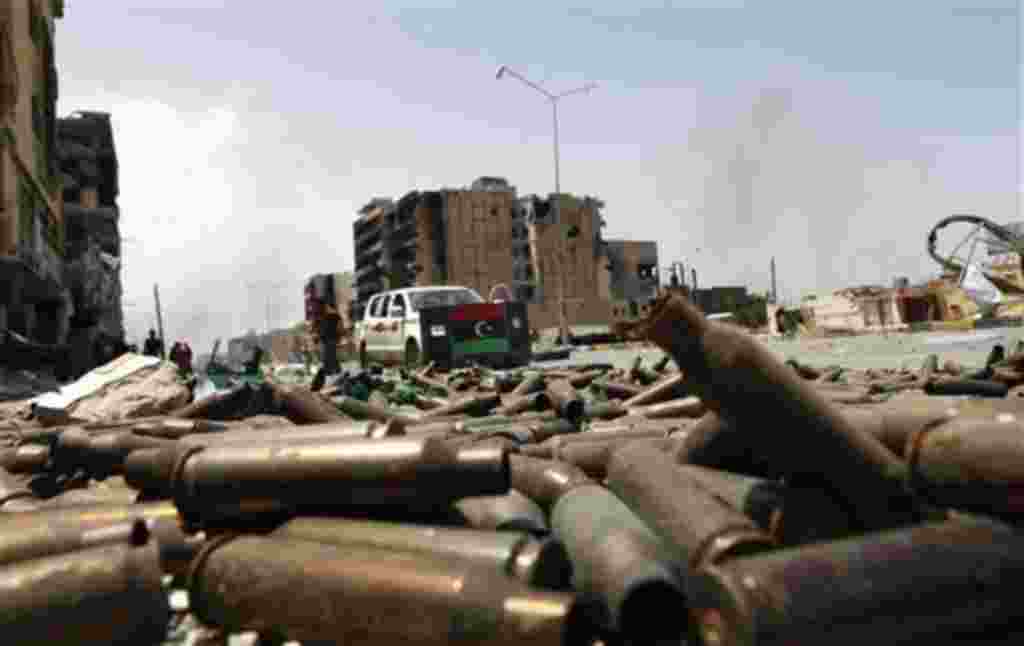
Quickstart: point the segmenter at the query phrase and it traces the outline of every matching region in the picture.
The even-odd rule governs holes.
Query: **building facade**
[[[61,188],[56,151],[56,104],[58,87],[54,53],[54,24],[63,14],[62,2],[47,0],[8,0],[0,5],[0,329],[8,329],[45,343],[60,343],[66,337],[69,299],[62,287],[62,265],[64,229]]]
[[[357,317],[371,295],[390,288],[444,284],[471,287],[485,297],[498,285],[508,286],[516,299],[529,304],[531,324],[540,329],[554,326],[558,320],[558,304],[564,296],[567,318],[571,324],[603,324],[609,322],[615,298],[652,298],[656,292],[657,247],[655,242],[639,243],[618,240],[611,246],[601,237],[603,203],[595,198],[564,195],[518,197],[516,188],[500,177],[481,177],[466,188],[410,192],[399,199],[375,198],[360,210],[353,226],[355,250],[355,293]],[[650,278],[625,274],[649,271]]]

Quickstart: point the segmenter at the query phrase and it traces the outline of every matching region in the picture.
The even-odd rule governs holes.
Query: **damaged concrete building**
[[[117,196],[118,174],[110,117],[105,113],[83,112],[66,119],[56,119],[58,78],[54,55],[55,19],[63,16],[63,2],[53,0],[18,0],[0,4],[0,129],[0,332],[11,332],[26,343],[60,349],[61,371],[80,375],[123,348]]]
[[[118,205],[118,164],[109,114],[98,112],[78,112],[69,117],[58,120],[58,157],[62,174],[65,228],[65,257],[64,280],[73,302],[73,313],[70,320],[69,341],[72,348],[75,371],[82,371],[111,359],[111,353],[123,344],[124,332],[122,307],[120,213]]]
[[[42,343],[59,345],[66,336],[70,302],[62,287],[63,221],[59,174],[56,161],[56,128],[55,109],[58,89],[53,44],[55,18],[61,17],[61,3],[47,0],[21,0],[0,5],[0,129],[0,264],[0,328]]]
[[[544,198],[534,195],[519,197],[515,187],[501,177],[480,177],[467,188],[409,192],[399,199],[374,198],[361,209],[354,223],[356,315],[371,295],[390,288],[454,283],[473,288],[486,298],[495,285],[508,285],[517,300],[529,303],[531,324],[540,329],[557,324],[559,297],[564,296],[568,322],[575,325],[605,324],[613,317],[613,311],[633,302],[646,304],[657,292],[657,243],[603,240],[602,202],[595,198],[563,194]]]

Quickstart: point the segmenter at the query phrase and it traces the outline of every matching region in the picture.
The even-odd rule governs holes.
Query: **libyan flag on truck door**
[[[505,306],[501,303],[482,303],[457,306],[450,311],[448,321],[448,331],[453,359],[469,355],[500,354],[509,352],[511,347],[507,327],[508,323],[505,313]]]

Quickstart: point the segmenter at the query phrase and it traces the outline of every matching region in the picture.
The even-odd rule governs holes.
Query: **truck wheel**
[[[359,353],[359,363],[360,369],[364,370],[368,369],[369,365],[368,361],[366,345],[365,342],[360,344]]]
[[[419,367],[420,361],[420,350],[417,343],[414,339],[410,339],[406,342],[404,357],[404,366],[408,369]]]

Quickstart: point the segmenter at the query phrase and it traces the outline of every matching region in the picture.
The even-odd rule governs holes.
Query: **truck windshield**
[[[468,304],[482,303],[483,299],[474,291],[467,289],[457,290],[449,289],[439,290],[420,291],[408,293],[409,300],[412,308],[417,311],[426,308],[444,306],[452,306]]]

